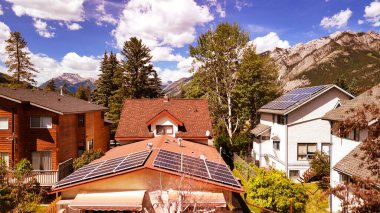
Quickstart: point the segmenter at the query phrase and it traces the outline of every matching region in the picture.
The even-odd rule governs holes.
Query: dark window
[[[84,127],[85,125],[85,115],[81,114],[82,115],[78,115],[78,127]]]
[[[349,177],[348,175],[341,173],[339,173],[340,178],[340,182],[343,183],[350,183],[351,181],[350,175]]]
[[[173,126],[171,125],[156,125],[156,134],[159,135],[169,135],[173,134]]]
[[[277,123],[282,125],[286,124],[286,117],[282,115],[277,115]]]
[[[50,170],[52,169],[51,156],[51,152],[49,151],[35,151],[37,152],[32,152],[32,164],[33,170]]]
[[[317,144],[315,143],[299,143],[297,147],[297,160],[304,161],[308,160],[313,158],[315,153],[317,150]]]
[[[31,116],[30,127],[33,128],[52,128],[52,117],[46,116]]]
[[[354,135],[353,138],[355,141],[359,141],[360,139],[360,129],[359,128],[355,128],[353,132]]]
[[[89,140],[89,142],[88,140],[86,146],[87,150],[93,150],[94,143],[93,140]]]
[[[299,170],[289,170],[289,177],[292,178],[298,178],[299,176]]]
[[[273,141],[273,149],[278,150],[280,150],[280,141]]]
[[[270,136],[261,136],[261,140],[270,140]]]

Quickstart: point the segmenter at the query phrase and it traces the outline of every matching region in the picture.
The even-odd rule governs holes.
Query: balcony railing
[[[59,172],[58,170],[33,170],[32,173],[33,175],[40,184],[42,186],[51,186],[59,180],[58,178]]]

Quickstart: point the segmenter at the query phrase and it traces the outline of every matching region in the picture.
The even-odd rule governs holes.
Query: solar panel
[[[322,86],[317,86],[302,88],[296,89],[289,92],[278,98],[273,101],[270,102],[262,107],[264,109],[282,110],[286,109],[300,101],[308,97],[319,91],[325,87],[327,87],[324,85],[320,85]]]
[[[100,162],[96,163],[89,164],[82,167],[62,180],[56,183],[55,186],[61,186],[73,183],[91,179],[109,174],[126,170],[144,165],[145,162],[149,156],[152,150],[146,150],[140,152],[132,153],[126,156],[115,158]]]
[[[219,164],[214,162],[193,157],[172,152],[162,149],[161,148],[154,161],[154,166],[170,170],[195,176],[230,185],[240,187],[240,184],[236,181],[228,167],[224,164]]]

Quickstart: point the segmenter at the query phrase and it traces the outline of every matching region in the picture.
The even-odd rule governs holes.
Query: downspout
[[[289,177],[288,164],[288,115],[286,115],[285,118],[285,140],[286,138],[285,143],[285,149],[286,147],[285,154],[285,165],[286,177]]]
[[[332,123],[330,120],[329,124],[330,122],[330,139],[329,154],[330,170],[330,186],[331,188],[332,174],[332,161],[331,157],[332,159],[332,153],[333,155],[332,150],[333,146],[332,139]],[[331,213],[332,211],[332,194],[330,194],[329,197],[329,207]]]
[[[11,167],[13,171],[15,163],[15,132],[14,123],[15,125],[14,118],[14,108],[12,108],[12,139],[11,137],[12,143],[12,162]]]

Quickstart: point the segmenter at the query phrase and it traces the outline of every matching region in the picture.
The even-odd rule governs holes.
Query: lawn
[[[323,195],[321,190],[318,190],[318,187],[316,182],[312,182],[314,183],[307,183],[303,184],[309,196],[309,200],[306,207],[306,213],[328,213],[328,197]],[[246,181],[239,172],[235,168],[233,171],[234,176],[240,179],[241,179],[242,186],[247,192],[247,183]],[[261,212],[258,208],[251,205],[247,204],[247,206],[251,212]],[[239,195],[244,199],[243,194]]]

